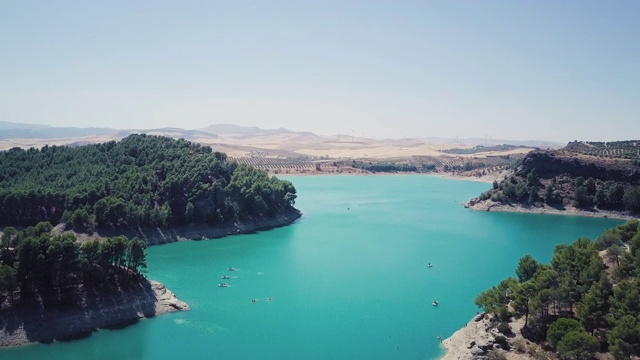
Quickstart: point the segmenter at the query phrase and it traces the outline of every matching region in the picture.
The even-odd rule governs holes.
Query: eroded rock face
[[[7,308],[3,308],[0,312],[0,346],[13,346],[22,345],[34,342],[47,342],[56,339],[70,339],[88,335],[97,328],[120,326],[137,322],[141,318],[154,316],[169,312],[189,309],[188,305],[179,299],[161,283],[140,278],[139,282],[115,290],[99,292],[99,286],[89,289],[80,285],[75,291],[75,296],[59,304],[50,304],[44,305],[37,301],[27,301]]]
[[[515,172],[516,176],[526,177],[530,173],[532,169],[535,169],[539,177],[548,179],[565,174],[569,174],[573,177],[583,176],[585,179],[590,177],[604,181],[622,181],[634,183],[640,183],[640,168],[636,166],[632,166],[623,160],[615,161],[608,159],[600,159],[593,157],[581,157],[574,154],[561,151],[538,151],[531,152],[524,157],[522,164]]]
[[[156,296],[157,302],[155,303],[156,315],[168,312],[187,310],[190,310],[189,306],[185,302],[180,300],[176,297],[174,293],[167,289],[163,284],[156,281],[150,281],[153,290]]]

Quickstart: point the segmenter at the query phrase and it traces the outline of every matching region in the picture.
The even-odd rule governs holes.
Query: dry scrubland
[[[366,165],[395,163],[415,166],[418,172],[437,172],[448,176],[465,177],[489,182],[498,177],[516,160],[522,157],[533,149],[528,147],[477,146],[472,144],[456,143],[440,143],[436,144],[414,139],[387,139],[383,140],[353,137],[344,135],[320,136],[310,133],[284,131],[268,131],[256,134],[208,134],[204,132],[197,132],[193,134],[176,129],[145,131],[145,133],[180,138],[211,146],[214,150],[224,152],[231,158],[241,163],[251,164],[274,175],[329,174],[371,174],[380,172],[365,169]],[[118,140],[132,132],[122,132],[113,134],[49,139],[23,138],[0,139],[0,150],[6,150],[14,147],[31,148],[40,148],[45,145],[65,145],[74,146]]]

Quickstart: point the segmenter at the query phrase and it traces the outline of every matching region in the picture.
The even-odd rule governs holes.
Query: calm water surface
[[[521,255],[530,254],[540,261],[549,262],[555,244],[570,242],[581,236],[594,237],[603,230],[621,223],[615,220],[527,214],[475,212],[462,208],[461,203],[487,189],[487,184],[442,179],[428,176],[314,177],[290,177],[299,192],[297,206],[305,215],[292,226],[254,234],[207,241],[182,242],[148,248],[149,278],[161,281],[192,307],[190,311],[163,315],[120,330],[100,330],[88,338],[71,342],[36,345],[0,351],[0,359],[173,359],[177,358],[210,359],[434,359],[441,355],[437,334],[447,338],[477,313],[473,301],[477,293],[511,275]],[[228,288],[217,288],[222,274],[232,275]],[[441,303],[438,307],[430,305],[435,298]],[[235,272],[225,271],[230,266],[237,268]],[[427,269],[428,261],[435,265]]]

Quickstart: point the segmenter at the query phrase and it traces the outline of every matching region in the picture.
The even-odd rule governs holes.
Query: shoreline
[[[445,352],[438,360],[463,360],[475,359],[479,356],[483,356],[485,352],[476,349],[481,350],[490,339],[493,340],[495,335],[486,330],[489,328],[488,320],[484,319],[484,314],[478,314],[472,318],[469,322],[441,342],[441,347]]]
[[[473,199],[464,204],[465,208],[476,211],[510,212],[515,213],[527,213],[553,215],[575,216],[599,218],[606,218],[624,220],[638,219],[638,217],[617,211],[597,210],[592,211],[579,209],[569,206],[562,210],[545,205],[542,207],[527,207],[519,205],[512,205],[495,202],[488,200],[475,202],[476,199]]]
[[[170,312],[190,310],[189,306],[185,302],[178,299],[173,292],[166,288],[163,284],[156,281],[143,279],[136,288],[107,296],[101,295],[88,301],[83,300],[80,304],[72,305],[63,305],[46,310],[38,303],[21,304],[0,310],[0,348],[23,346],[36,343],[47,343],[55,341],[66,341],[90,336],[96,330],[102,328],[121,328],[135,323],[144,318],[150,318]]]
[[[531,351],[536,352],[539,350],[533,345],[529,344],[522,336],[520,331],[524,324],[524,318],[516,319],[509,323],[513,333],[513,336],[506,337],[499,332],[490,318],[483,313],[478,313],[466,324],[447,338],[442,341],[441,346],[445,353],[437,360],[485,360],[489,351],[499,351],[504,354],[507,360],[530,360],[535,358],[527,353],[524,348],[528,347]],[[522,348],[518,349],[516,345],[518,342]]]
[[[0,303],[0,348],[23,346],[39,342],[65,341],[90,336],[93,331],[102,328],[117,328],[127,326],[145,318],[150,318],[170,312],[189,310],[189,306],[161,283],[153,280],[141,279],[136,288],[115,293],[97,295],[90,301],[83,300],[81,305],[76,304],[75,308],[56,307],[44,309],[40,304],[31,303],[2,308]],[[254,218],[241,222],[216,227],[205,225],[191,225],[162,229],[115,229],[99,230],[91,234],[75,233],[79,241],[124,235],[130,238],[137,237],[145,241],[149,246],[181,241],[213,239],[232,235],[247,234],[289,225],[301,217],[302,213],[295,208],[268,218]],[[60,226],[57,231],[63,232]]]
[[[204,240],[220,238],[232,235],[245,234],[250,234],[259,231],[268,230],[289,225],[302,217],[303,213],[294,208],[285,212],[280,213],[272,217],[252,218],[245,221],[231,224],[224,224],[217,226],[212,226],[204,224],[195,224],[171,227],[166,229],[157,228],[141,229],[98,229],[93,234],[81,233],[75,233],[79,241],[86,241],[101,238],[113,237],[123,235],[129,238],[137,237],[142,240],[148,245],[157,245],[181,241]]]
[[[450,172],[399,172],[354,172],[328,172],[308,171],[310,172],[284,173],[275,173],[269,172],[269,175],[279,177],[294,177],[317,176],[410,176],[414,175],[423,176],[436,176],[444,179],[480,182],[490,184],[495,180],[499,180],[504,176],[504,172],[486,174],[486,175],[479,176],[471,174],[454,174]]]

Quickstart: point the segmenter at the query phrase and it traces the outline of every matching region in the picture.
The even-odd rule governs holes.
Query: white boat
[[[218,287],[227,287],[228,285],[224,283],[220,283],[219,282]]]
[[[438,306],[439,304],[440,303],[436,300],[435,299],[432,303],[433,306]]]

